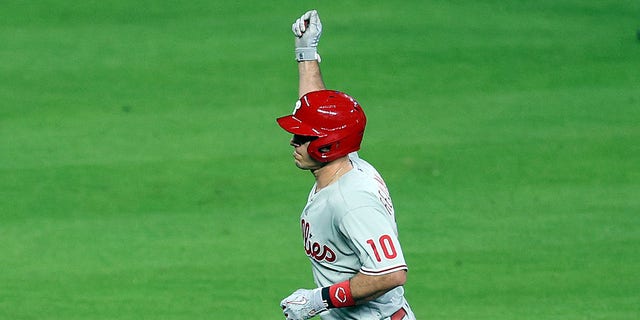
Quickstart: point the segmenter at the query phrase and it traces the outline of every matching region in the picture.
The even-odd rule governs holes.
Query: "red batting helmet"
[[[284,116],[277,119],[278,124],[287,132],[297,135],[318,137],[309,144],[308,152],[311,157],[320,162],[329,162],[360,149],[366,123],[366,117],[360,105],[350,96],[342,92],[330,90],[322,90],[308,93],[298,100],[292,115]]]

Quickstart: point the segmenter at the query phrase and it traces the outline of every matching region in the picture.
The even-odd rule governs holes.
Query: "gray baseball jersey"
[[[354,167],[332,184],[316,192],[315,184],[309,195],[307,204],[301,215],[301,224],[305,251],[311,262],[315,282],[318,287],[324,287],[347,280],[359,272],[368,275],[382,275],[401,270],[408,270],[399,241],[393,206],[387,187],[376,169],[359,157],[357,153],[348,155]],[[331,309],[320,316],[323,320],[346,319],[384,319],[402,307],[408,308],[403,287],[397,287],[378,298],[364,304],[352,307]]]

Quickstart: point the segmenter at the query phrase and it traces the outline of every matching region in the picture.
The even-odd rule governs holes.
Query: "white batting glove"
[[[314,290],[303,289],[299,289],[289,296],[281,301],[281,305],[284,314],[287,320],[304,320],[309,319],[327,310],[327,306],[322,299],[322,294],[321,292],[322,288],[312,289]]]
[[[299,61],[320,60],[319,56],[317,52],[317,48],[322,31],[322,24],[316,10],[309,10],[293,23],[292,30],[295,36],[295,48],[296,60]]]

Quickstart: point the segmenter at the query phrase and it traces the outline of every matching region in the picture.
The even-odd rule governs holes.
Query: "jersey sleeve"
[[[373,207],[360,207],[349,212],[342,219],[338,227],[346,241],[358,257],[361,263],[360,272],[369,275],[382,275],[401,270],[408,270],[397,235],[395,224],[384,209]]]

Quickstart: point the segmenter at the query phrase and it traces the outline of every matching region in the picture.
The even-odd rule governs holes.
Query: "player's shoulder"
[[[354,168],[366,175],[373,176],[379,175],[378,171],[374,168],[375,167],[365,160],[359,157],[358,153],[356,152],[352,152],[354,153],[349,154],[349,159],[351,162]]]
[[[340,199],[348,208],[352,208],[360,206],[369,206],[373,205],[377,198],[378,188],[378,183],[376,180],[379,175],[373,166],[361,158],[353,158],[350,156],[352,162],[353,168],[338,180],[335,190],[340,195],[335,199]]]

